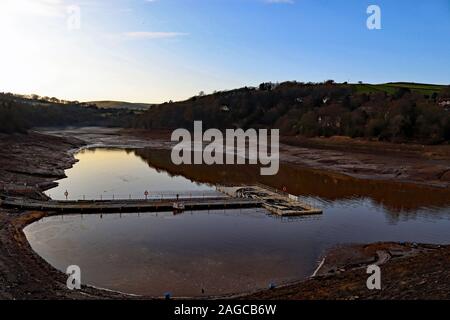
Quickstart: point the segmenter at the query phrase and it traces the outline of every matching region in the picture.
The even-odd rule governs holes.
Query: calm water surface
[[[63,271],[70,265],[75,264],[81,266],[83,283],[125,292],[159,296],[169,291],[176,296],[202,296],[202,288],[205,295],[230,293],[265,288],[271,283],[280,283],[305,278],[312,273],[325,250],[337,244],[383,241],[408,241],[432,243],[450,243],[450,199],[446,193],[423,188],[377,182],[373,184],[283,166],[278,176],[269,181],[260,181],[276,187],[281,183],[297,194],[323,208],[324,214],[320,216],[285,219],[272,216],[262,209],[230,210],[188,212],[175,216],[170,213],[149,213],[118,215],[70,215],[45,218],[27,227],[25,233],[34,250],[55,267]],[[207,168],[162,168],[162,164],[167,163],[156,150],[136,151],[96,149],[83,151],[75,156],[80,160],[67,174],[58,187],[46,192],[54,198],[63,199],[65,190],[69,191],[69,198],[127,197],[143,197],[143,191],[148,189],[153,197],[169,192],[184,194],[215,194],[211,183],[224,181],[251,182],[258,177],[251,168],[244,167],[231,169]]]

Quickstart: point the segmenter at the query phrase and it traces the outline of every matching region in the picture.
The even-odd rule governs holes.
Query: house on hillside
[[[449,111],[450,109],[450,100],[442,100],[438,102],[438,105],[443,108],[445,109],[443,110]]]
[[[443,100],[438,103],[438,105],[443,107],[450,106],[450,100]]]

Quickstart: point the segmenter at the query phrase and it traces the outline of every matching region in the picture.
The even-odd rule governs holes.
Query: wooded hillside
[[[354,137],[364,137],[396,142],[411,141],[426,143],[439,143],[448,142],[450,138],[450,105],[446,104],[450,99],[450,86],[407,84],[368,85],[364,84],[337,84],[332,81],[321,83],[309,83],[287,82],[278,84],[264,83],[257,88],[245,88],[208,95],[200,95],[183,102],[170,102],[155,106],[135,119],[133,126],[137,128],[191,128],[194,120],[202,120],[205,128],[279,128],[284,135],[327,136],[340,135]]]

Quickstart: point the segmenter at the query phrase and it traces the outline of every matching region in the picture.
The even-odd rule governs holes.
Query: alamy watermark
[[[367,274],[371,274],[368,278],[366,282],[367,288],[370,290],[381,290],[381,270],[379,266],[375,265],[369,265],[366,272]]]
[[[81,270],[79,266],[75,265],[72,265],[68,267],[67,266],[66,273],[68,277],[66,284],[68,289],[71,290],[80,290],[81,288]]]
[[[260,174],[265,176],[276,175],[279,170],[279,129],[271,129],[269,134],[269,129],[249,129],[245,131],[242,129],[225,129],[225,136],[223,132],[217,129],[209,129],[203,132],[203,126],[202,121],[195,121],[193,135],[186,129],[178,129],[173,132],[171,138],[171,142],[180,142],[172,148],[171,159],[175,165],[188,164],[224,165],[243,164],[261,165]],[[204,147],[204,142],[209,143]]]
[[[67,29],[70,31],[80,30],[81,28],[81,10],[80,6],[76,5],[71,5],[66,7],[67,18],[66,22],[67,26]]]
[[[366,21],[366,25],[369,30],[380,30],[382,29],[381,22],[381,10],[380,6],[376,5],[369,5],[367,9],[367,13],[369,16]]]
[[[67,26],[68,31],[81,30],[81,9],[79,5],[70,5],[66,7],[67,21],[66,19]],[[366,21],[366,25],[369,30],[381,30],[382,28],[381,20],[382,16],[381,11],[381,6],[373,4],[367,7],[366,13],[369,15]]]

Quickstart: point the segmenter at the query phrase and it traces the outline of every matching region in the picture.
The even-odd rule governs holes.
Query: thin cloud
[[[141,31],[138,31],[134,32],[127,32],[123,34],[126,37],[132,39],[164,39],[175,38],[188,35],[187,33],[173,32],[155,32]]]

